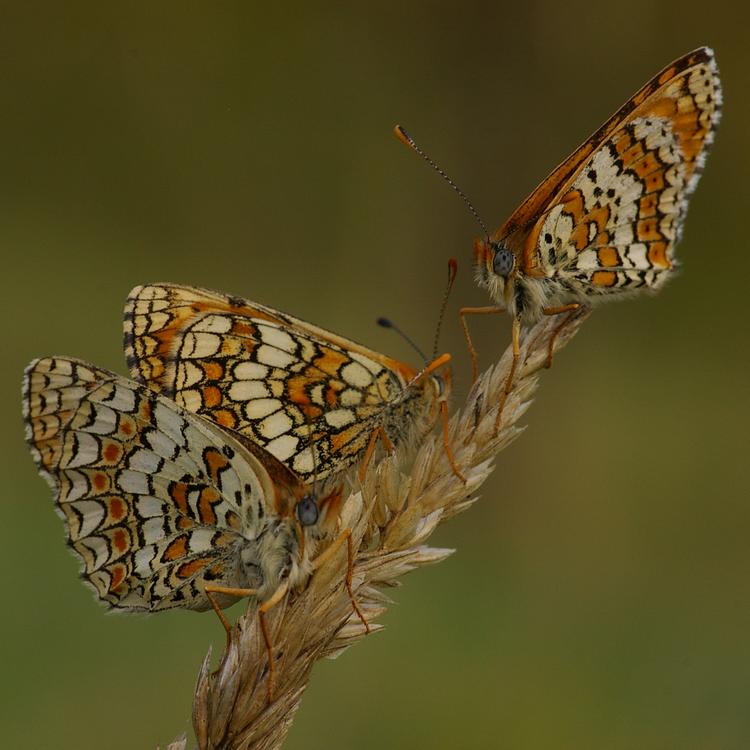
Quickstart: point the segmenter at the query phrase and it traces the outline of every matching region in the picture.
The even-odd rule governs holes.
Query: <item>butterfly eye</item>
[[[495,252],[493,260],[493,269],[496,274],[505,277],[509,275],[513,269],[515,262],[515,258],[512,252],[502,245],[493,245]]]
[[[436,376],[431,379],[437,396],[441,397],[445,395],[445,384],[443,378]]]
[[[302,526],[311,526],[317,522],[319,514],[317,505],[314,499],[310,496],[305,496],[297,505],[296,510],[298,518]]]

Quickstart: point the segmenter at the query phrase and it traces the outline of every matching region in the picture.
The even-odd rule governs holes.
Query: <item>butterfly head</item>
[[[434,373],[430,375],[429,380],[432,402],[438,404],[441,402],[446,402],[451,393],[452,387],[452,370],[449,357],[443,355],[432,361],[441,363]]]
[[[300,542],[303,536],[319,538],[335,533],[337,526],[343,498],[343,489],[338,487],[329,492],[324,493],[305,484],[305,493],[299,496],[295,506],[293,519]]]
[[[425,367],[414,375],[407,383],[402,393],[402,398],[408,398],[419,390],[430,403],[438,403],[446,400],[450,393],[452,382],[452,371],[450,365],[451,355],[445,353],[428,362]]]
[[[251,560],[260,566],[265,595],[275,590],[282,581],[287,580],[291,587],[295,587],[309,576],[312,570],[311,564],[320,540],[329,537],[335,530],[340,503],[336,500],[342,495],[339,489],[324,495],[311,485],[299,483],[295,488],[288,488],[282,514],[268,518],[266,528],[256,539],[257,547],[253,547],[254,556],[261,562]]]
[[[488,290],[493,299],[509,306],[511,302],[516,272],[516,256],[504,243],[488,239],[476,239],[474,243],[475,273],[477,283]]]
[[[310,573],[310,562],[313,558],[319,541],[332,536],[337,532],[343,497],[343,489],[337,488],[325,495],[307,486],[305,493],[299,496],[288,527],[294,536],[295,553],[290,557],[290,578],[293,585],[300,577]]]

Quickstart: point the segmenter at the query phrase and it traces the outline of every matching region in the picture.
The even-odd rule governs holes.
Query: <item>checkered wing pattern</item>
[[[535,189],[488,243],[477,241],[477,278],[498,300],[504,297],[512,312],[529,321],[538,318],[543,308],[573,301],[588,302],[604,297],[661,287],[675,265],[674,248],[679,239],[691,192],[695,189],[720,116],[721,86],[712,50],[702,47],[667,66]],[[507,248],[516,257],[516,270],[504,284],[492,268],[493,248]],[[513,295],[502,291],[509,282],[514,286]]]
[[[81,576],[104,602],[116,609],[157,611],[178,606],[202,611],[210,606],[202,588],[207,583],[255,588],[263,583],[259,565],[254,564],[256,532],[274,489],[260,462],[222,432],[141,385],[77,360],[47,357],[30,363],[24,378],[24,410],[29,444],[38,469],[52,487],[58,512],[65,522],[69,545],[82,562]]]
[[[258,303],[212,291],[164,283],[137,287],[131,292],[126,305],[124,320],[126,355],[132,376],[174,399],[181,406],[247,438],[266,449],[306,481],[337,473],[362,456],[374,429],[382,425],[393,442],[403,439],[409,427],[418,419],[422,401],[430,396],[428,384],[408,385],[417,373],[410,367],[322,329]]]
[[[528,268],[541,268],[546,275],[558,273],[594,293],[634,290],[642,286],[656,288],[663,283],[674,263],[673,253],[687,210],[689,194],[695,189],[720,112],[721,90],[716,66],[710,50],[702,49],[672,64],[645,87],[604,128],[607,135],[588,147],[594,152],[580,164],[575,174],[561,187],[531,231],[527,246]]]

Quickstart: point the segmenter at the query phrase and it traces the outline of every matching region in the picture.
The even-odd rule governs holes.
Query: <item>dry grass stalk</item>
[[[505,404],[498,434],[494,430],[497,408],[511,364],[510,347],[498,363],[482,374],[471,391],[462,410],[451,419],[450,433],[457,464],[467,480],[464,486],[451,471],[438,431],[426,435],[406,456],[403,450],[371,467],[363,485],[354,486],[344,502],[341,523],[351,528],[355,553],[353,586],[359,604],[373,631],[381,628],[376,622],[390,602],[381,589],[398,585],[398,578],[412,569],[444,560],[454,550],[431,548],[425,544],[437,525],[468,508],[477,498],[473,495],[491,473],[494,457],[524,429],[517,425],[537,387],[539,370],[545,366],[549,342],[560,322],[552,318],[538,323],[524,339],[516,380]],[[267,654],[253,601],[238,622],[216,672],[210,672],[210,650],[201,667],[194,696],[193,721],[200,750],[270,750],[281,747],[317,659],[334,656],[364,637],[366,629],[354,613],[344,585],[347,560],[345,548],[311,577],[304,591],[290,593],[267,617],[276,656],[276,673],[273,703],[266,704]],[[555,349],[562,348],[574,334],[587,314],[581,312],[555,339]]]

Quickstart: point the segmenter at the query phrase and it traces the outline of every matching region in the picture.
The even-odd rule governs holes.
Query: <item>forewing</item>
[[[530,275],[557,276],[581,285],[585,293],[629,291],[641,286],[658,287],[674,264],[673,253],[686,212],[688,196],[695,187],[720,114],[721,94],[719,76],[711,49],[702,48],[675,61],[652,80],[542,184],[507,222],[501,233],[519,233],[523,240],[523,270]]]
[[[82,578],[92,586],[99,598],[116,608],[154,610],[178,606],[196,609],[208,608],[202,585],[209,582],[237,586],[239,549],[253,538],[265,499],[273,490],[258,461],[227,436],[141,385],[74,359],[46,358],[30,363],[24,378],[24,414],[30,448],[39,470],[53,489],[57,509],[65,522],[69,545],[82,561]]]
[[[398,399],[415,373],[410,367],[305,322],[250,301],[202,289],[158,283],[133,289],[125,306],[125,349],[131,375],[173,398],[179,405],[261,445],[306,481],[340,471],[360,457],[375,426],[382,420],[384,408]]]

